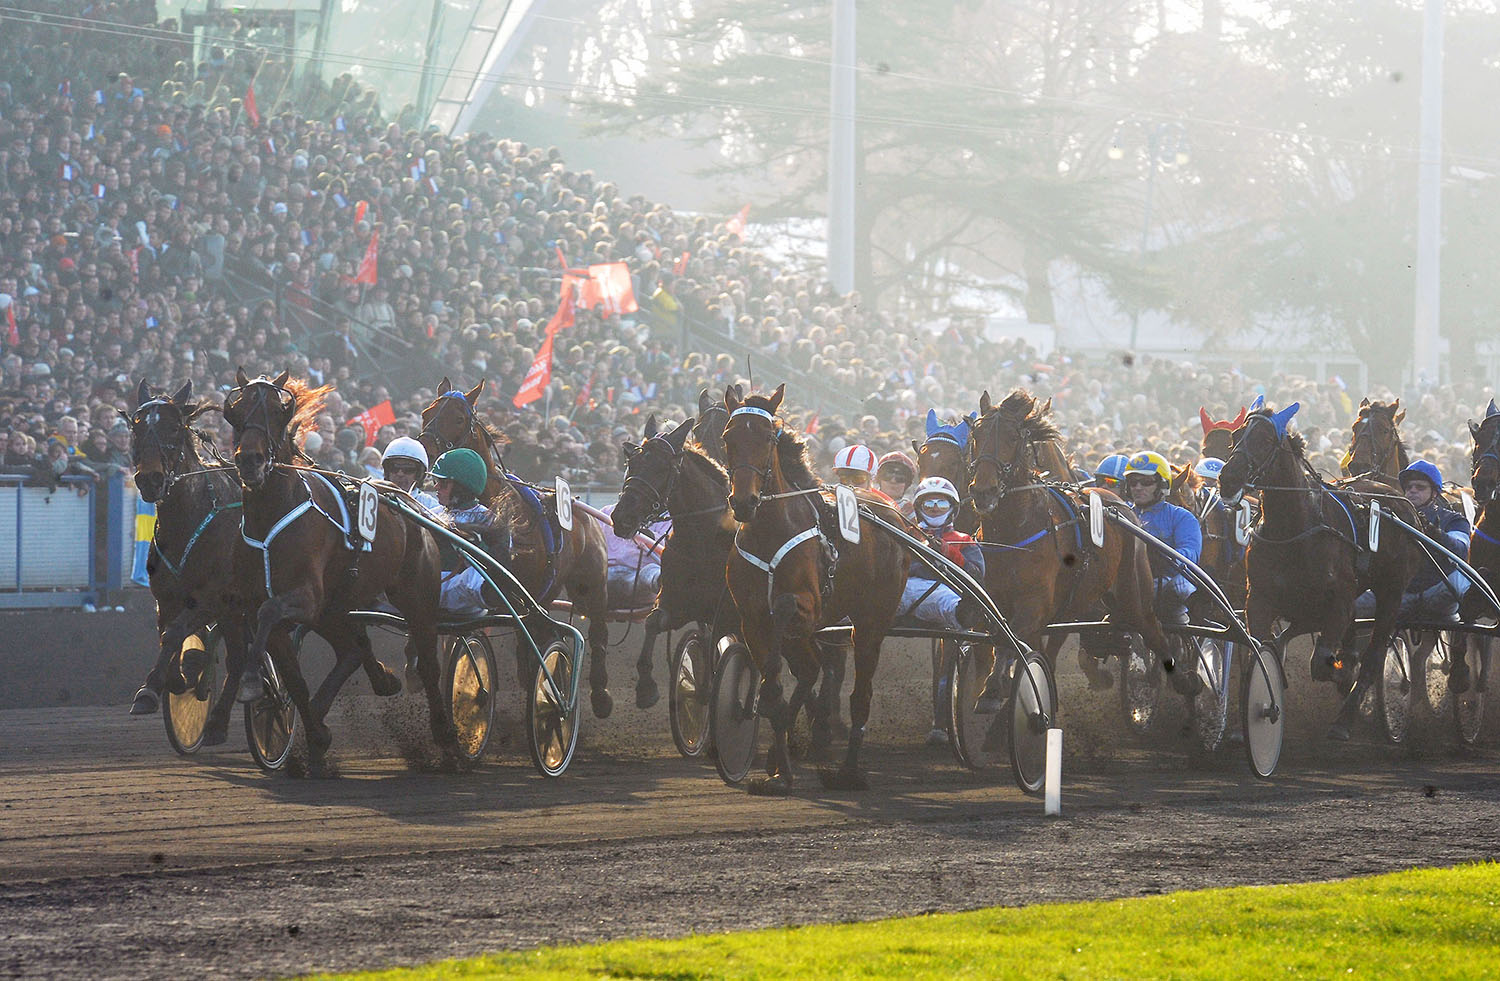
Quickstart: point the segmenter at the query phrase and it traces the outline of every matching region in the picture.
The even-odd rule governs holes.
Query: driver
[[[877,464],[875,479],[875,487],[894,502],[903,502],[917,475],[917,469],[910,457],[900,451],[891,451],[880,457]]]
[[[437,507],[434,513],[445,520],[460,534],[477,539],[485,550],[503,564],[510,558],[510,528],[497,509],[481,501],[488,479],[488,470],[481,457],[472,449],[460,448],[443,453],[433,466],[431,473],[435,483]],[[479,615],[489,606],[485,596],[488,584],[477,568],[463,560],[461,568],[451,571],[444,569],[440,604],[444,610],[462,615]]]
[[[839,484],[862,489],[871,489],[871,483],[876,470],[876,456],[870,448],[862,444],[855,444],[842,448],[835,456],[833,465],[835,478]]]
[[[381,462],[384,479],[405,491],[431,512],[439,506],[437,498],[421,488],[429,467],[429,459],[425,447],[416,439],[404,436],[392,440],[383,453]]]
[[[1166,460],[1160,453],[1145,451],[1132,456],[1125,470],[1125,487],[1128,500],[1147,531],[1190,561],[1198,562],[1202,545],[1201,526],[1196,516],[1186,509],[1164,500],[1170,484],[1171,471]],[[1196,588],[1175,560],[1151,548],[1149,558],[1155,583],[1155,608],[1160,621],[1169,624],[1184,624],[1188,622],[1187,603]],[[1171,671],[1173,686],[1185,694],[1191,694],[1199,677],[1195,670]]]
[[[1123,488],[1120,483],[1129,460],[1124,454],[1111,454],[1101,460],[1093,475],[1093,486],[1109,490],[1124,497]]]

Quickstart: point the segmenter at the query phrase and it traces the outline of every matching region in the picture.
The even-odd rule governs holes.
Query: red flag
[[[581,298],[582,305],[587,309],[603,306],[605,314],[627,314],[637,311],[638,307],[633,290],[633,285],[627,265],[623,262],[591,265],[588,269],[589,278],[583,287]]]
[[[672,271],[674,275],[683,275],[687,269],[691,253],[685,250],[674,264]]]
[[[18,347],[21,342],[14,309],[14,300],[6,308],[7,332],[7,344],[12,347]]]
[[[262,119],[258,109],[252,80],[243,99],[243,105],[246,116],[249,120],[252,127],[258,127]]]
[[[357,224],[364,220],[368,206],[368,201],[361,200],[356,203],[354,218],[354,223]]]
[[[808,420],[804,428],[804,434],[811,435],[816,434],[819,428],[820,413],[815,413]]]
[[[743,239],[745,226],[750,210],[750,205],[747,204],[738,212],[736,216],[726,221],[724,226],[726,231]]]
[[[543,342],[518,391],[512,402],[518,409],[540,398],[550,381],[555,335],[559,330],[573,325],[574,317],[572,280],[564,279],[558,309],[547,325]]]
[[[575,401],[575,408],[582,407],[588,402],[595,382],[597,378],[597,372],[592,372],[588,380],[579,393]]]
[[[379,429],[383,426],[392,424],[396,421],[391,401],[387,400],[357,415],[347,421],[346,426],[361,425],[366,433],[365,446],[374,446]]]
[[[546,327],[546,332],[549,337],[556,334],[558,330],[574,325],[574,286],[572,280],[565,279],[560,293],[559,306]]]
[[[555,246],[556,254],[560,265],[563,270],[568,270],[568,265],[565,256],[560,246]]]
[[[375,285],[377,281],[378,241],[378,229],[372,231],[369,243],[365,254],[361,261],[356,274],[349,282],[353,284],[365,283],[371,285]]]

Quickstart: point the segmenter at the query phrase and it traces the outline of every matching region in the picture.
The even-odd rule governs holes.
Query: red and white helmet
[[[862,472],[873,477],[876,470],[877,458],[870,448],[862,444],[854,444],[838,451],[834,458],[834,470],[850,470]]]

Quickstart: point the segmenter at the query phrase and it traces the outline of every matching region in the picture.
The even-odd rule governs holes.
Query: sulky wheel
[[[217,652],[221,649],[216,632],[205,631],[185,639],[176,665],[171,670],[181,670],[188,685],[185,691],[179,694],[173,692],[170,685],[163,692],[162,711],[168,742],[179,755],[192,755],[201,747],[206,729],[206,724],[219,688]]]
[[[1227,721],[1229,685],[1227,680],[1228,648],[1225,642],[1209,637],[1190,638],[1189,648],[1196,652],[1196,669],[1200,683],[1193,699],[1193,731],[1199,749],[1205,753],[1213,753],[1219,748],[1225,732]]]
[[[442,690],[456,730],[459,751],[465,763],[473,763],[482,757],[492,730],[498,669],[495,654],[489,638],[483,633],[454,635],[449,645],[448,657],[442,681]]]
[[[700,757],[710,743],[710,706],[714,679],[712,651],[698,626],[688,629],[674,651],[671,662],[671,687],[669,691],[669,720],[673,741],[681,755],[690,759]]]
[[[1016,662],[1012,680],[1009,702],[1003,713],[1009,721],[1010,758],[1016,783],[1025,793],[1034,794],[1042,790],[1045,777],[1047,730],[1058,725],[1057,706],[1058,693],[1054,676],[1044,657],[1028,650]]]
[[[959,643],[956,656],[949,656],[950,745],[957,761],[967,768],[978,771],[992,770],[1002,764],[1005,752],[1006,713],[975,714],[975,702],[984,687],[994,661],[994,648],[987,645]],[[945,639],[944,644],[954,643]]]
[[[1285,704],[1285,679],[1279,658],[1270,646],[1262,643],[1247,653],[1241,700],[1245,750],[1252,770],[1259,778],[1269,778],[1276,769],[1282,749],[1286,719]]]
[[[759,725],[757,706],[761,678],[747,648],[740,641],[732,641],[724,647],[717,667],[710,706],[710,737],[715,748],[715,763],[720,776],[727,784],[738,785],[744,781],[755,760]]]
[[[283,768],[291,754],[301,727],[300,719],[289,694],[272,671],[268,670],[262,665],[264,694],[244,706],[244,719],[247,739],[252,757],[259,768],[268,772],[275,772]]]
[[[1490,637],[1474,635],[1467,638],[1465,657],[1469,670],[1469,683],[1466,691],[1452,695],[1456,733],[1463,744],[1472,746],[1480,743],[1483,735],[1485,699],[1489,671],[1491,667]]]
[[[1412,678],[1413,651],[1411,641],[1404,632],[1397,630],[1385,650],[1375,691],[1375,716],[1387,738],[1393,744],[1401,744],[1408,734],[1415,694]]]
[[[559,638],[543,649],[526,704],[526,725],[529,747],[534,765],[541,775],[551,778],[559,777],[565,772],[577,748],[581,724],[578,697],[580,666],[572,645]]]
[[[1162,687],[1162,675],[1155,653],[1149,650],[1140,636],[1132,632],[1125,635],[1128,641],[1126,652],[1121,655],[1121,676],[1120,693],[1122,714],[1128,726],[1139,735],[1147,733],[1155,720]]]

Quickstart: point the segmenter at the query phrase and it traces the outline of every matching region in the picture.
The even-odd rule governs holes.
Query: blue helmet
[[[1429,481],[1436,491],[1441,491],[1443,484],[1441,472],[1435,464],[1425,460],[1417,460],[1411,464],[1398,475],[1398,480],[1403,488],[1413,479],[1423,479]]]
[[[1109,479],[1117,481],[1122,480],[1130,459],[1124,454],[1113,454],[1104,458],[1095,469],[1094,474],[1096,482],[1101,478]]]

